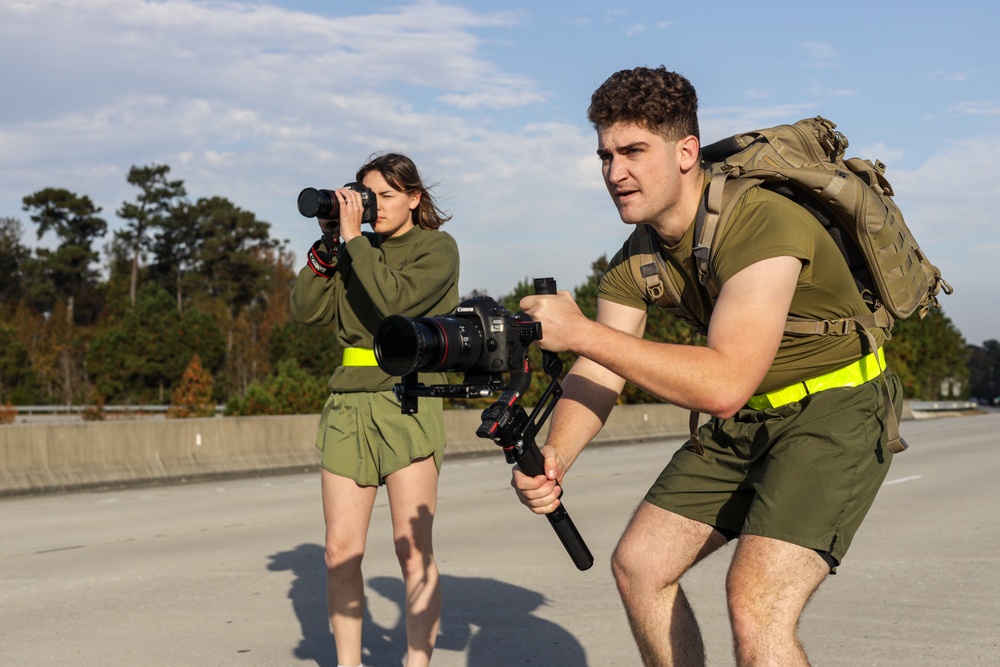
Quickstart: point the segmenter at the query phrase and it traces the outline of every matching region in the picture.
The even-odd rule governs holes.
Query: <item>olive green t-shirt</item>
[[[782,196],[761,188],[751,188],[736,205],[725,228],[718,230],[711,256],[711,272],[721,287],[741,270],[759,261],[780,256],[797,257],[803,264],[791,304],[789,316],[825,320],[863,315],[870,312],[858,291],[846,262],[831,236],[811,214]],[[849,364],[870,352],[860,334],[843,336],[784,336],[771,366],[755,394],[768,392]],[[702,323],[709,324],[714,303],[709,293],[699,282],[692,252],[694,227],[692,223],[683,238],[673,247],[663,246],[662,255],[667,272],[679,289],[684,307]],[[600,284],[599,297],[619,304],[644,310],[652,303],[634,279],[628,263],[628,242],[610,262]],[[884,331],[876,328],[873,332],[878,346],[884,342]]]
[[[402,315],[413,318],[449,314],[458,306],[459,252],[453,237],[441,230],[427,230],[417,226],[399,237],[386,237],[368,232],[341,245],[334,261],[336,272],[332,279],[320,276],[307,266],[300,271],[291,294],[291,313],[296,322],[323,327],[335,323],[337,342],[343,347],[373,348],[374,334],[382,320],[389,315]],[[400,378],[387,375],[377,366],[338,366],[328,383],[333,392],[376,391],[390,389]],[[446,380],[444,374],[421,374],[420,381],[429,384],[443,384]]]

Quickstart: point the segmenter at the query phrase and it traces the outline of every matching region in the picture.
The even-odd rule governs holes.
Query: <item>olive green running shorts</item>
[[[887,474],[893,457],[887,446],[881,377],[855,387],[830,389],[807,396],[801,401],[759,411],[745,408],[729,419],[711,419],[698,430],[706,453],[701,457],[688,444],[677,451],[644,498],[651,504],[715,527],[731,538],[740,535],[761,535],[817,550],[834,567],[841,562]],[[894,400],[897,418],[901,413],[901,387],[897,376],[887,371],[884,375]]]
[[[322,451],[322,467],[335,474],[352,479],[362,485],[377,486],[384,483],[386,476],[410,465],[415,460],[432,456],[440,473],[446,440],[443,415],[443,399],[433,397],[420,397],[418,413],[410,415],[402,414],[399,403],[392,391],[332,393],[323,409],[315,445]]]

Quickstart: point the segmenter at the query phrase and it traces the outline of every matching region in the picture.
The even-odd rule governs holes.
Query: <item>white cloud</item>
[[[818,41],[807,41],[800,43],[805,59],[809,61],[808,64],[815,66],[830,66],[839,59],[839,55],[835,48],[831,43]]]
[[[590,127],[510,122],[509,111],[545,99],[531,78],[502,70],[478,54],[477,29],[510,26],[509,14],[478,15],[461,8],[427,1],[376,15],[330,18],[255,4],[229,3],[44,0],[30,5],[0,8],[0,56],[8,59],[16,51],[58,91],[47,104],[32,103],[27,82],[11,82],[22,108],[0,110],[0,201],[13,209],[22,196],[47,186],[62,187],[90,196],[109,213],[136,194],[124,179],[132,164],[168,164],[192,197],[221,195],[271,223],[274,236],[288,239],[299,254],[315,237],[315,222],[299,217],[293,206],[298,191],[305,186],[335,187],[352,179],[355,170],[374,150],[410,153],[456,218],[445,228],[462,240],[465,264],[460,289],[485,288],[496,294],[512,287],[520,271],[560,273],[567,287],[583,281],[591,262],[608,249],[606,214],[613,213],[602,186]],[[581,251],[551,255],[552,241],[565,238]],[[613,217],[611,238],[621,230]]]
[[[645,24],[641,23],[636,23],[626,28],[625,34],[629,37],[633,37],[642,34],[646,32],[646,28]]]
[[[966,72],[958,71],[947,72],[945,71],[936,71],[931,73],[931,78],[952,82],[964,82],[970,77]]]
[[[1000,136],[987,137],[956,141],[914,170],[894,170],[892,178],[898,200],[910,225],[919,238],[941,243],[960,241],[964,244],[979,244],[1000,241],[1000,227],[995,202],[1000,200],[1000,183],[993,176],[1000,167]]]
[[[994,101],[966,101],[951,105],[948,109],[949,113],[968,116],[1000,116],[1000,102]]]

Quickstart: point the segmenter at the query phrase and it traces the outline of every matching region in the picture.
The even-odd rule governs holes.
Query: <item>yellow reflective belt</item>
[[[832,388],[857,386],[877,377],[885,368],[884,353],[880,347],[876,353],[872,353],[849,365],[820,376],[763,394],[753,396],[747,401],[747,406],[756,410],[778,407],[801,400],[808,395]]]
[[[341,366],[377,366],[375,354],[373,349],[356,347],[349,347],[344,350]]]

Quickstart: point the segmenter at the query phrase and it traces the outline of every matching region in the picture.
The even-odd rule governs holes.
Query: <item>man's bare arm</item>
[[[801,266],[800,259],[785,256],[768,259],[749,266],[727,281],[717,301],[709,327],[707,345],[703,347],[646,341],[598,321],[586,319],[568,295],[525,297],[520,306],[543,326],[542,347],[553,350],[570,350],[665,401],[683,407],[721,417],[729,417],[743,406],[759,385],[769,368],[778,348]]]
[[[515,468],[511,482],[522,502],[537,513],[547,514],[557,507],[561,490],[558,484],[584,448],[602,428],[624,385],[624,379],[606,368],[584,357],[579,357],[562,383],[564,393],[554,409],[545,447],[541,449],[544,459],[545,477],[528,477]],[[598,299],[597,322],[637,339],[643,334],[646,320],[646,312]]]

